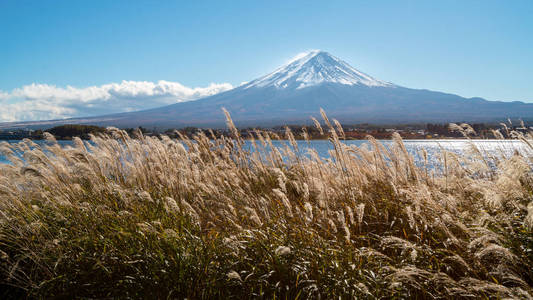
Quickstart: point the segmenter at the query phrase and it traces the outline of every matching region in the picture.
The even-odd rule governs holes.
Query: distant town
[[[450,128],[448,124],[428,124],[392,125],[377,125],[369,124],[343,125],[344,138],[354,140],[365,139],[368,135],[378,139],[390,139],[395,131],[404,139],[440,139],[463,138],[462,134]],[[63,125],[44,130],[37,130],[25,128],[19,129],[0,130],[0,140],[16,140],[27,139],[39,140],[44,138],[43,133],[48,132],[52,134],[59,140],[69,140],[76,136],[85,139],[89,139],[91,134],[106,133],[106,128],[97,126],[72,124],[73,125]],[[166,135],[172,138],[179,138],[179,133],[184,136],[192,137],[202,131],[209,137],[230,136],[229,130],[221,129],[210,130],[194,127],[187,127],[179,129],[172,129],[160,130],[156,128],[140,128],[128,128],[124,129],[130,136],[134,137],[136,131],[146,136],[155,136]],[[329,136],[327,132],[322,133],[314,126],[289,125],[291,126],[277,126],[270,128],[248,128],[240,129],[240,135],[245,138],[251,138],[255,130],[267,131],[273,134],[272,139],[285,138],[286,127],[290,128],[296,139],[304,139],[304,129],[310,139],[325,139]],[[502,124],[492,124],[479,123],[471,125],[475,132],[471,138],[488,139],[495,138],[493,131],[502,128]],[[525,132],[532,129],[524,125],[517,126],[507,125],[508,130]],[[502,131],[502,135],[507,138],[506,132]]]

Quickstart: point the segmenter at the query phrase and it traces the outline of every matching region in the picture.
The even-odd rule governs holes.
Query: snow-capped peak
[[[300,89],[324,83],[335,83],[347,85],[362,85],[375,87],[386,86],[393,86],[393,84],[376,79],[366,74],[355,69],[345,62],[324,51],[318,50],[313,50],[298,55],[285,65],[279,68],[273,72],[243,85],[243,88],[260,87],[268,87]]]

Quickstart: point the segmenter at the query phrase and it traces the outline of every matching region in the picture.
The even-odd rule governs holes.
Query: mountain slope
[[[533,105],[520,102],[505,102],[489,101],[479,98],[464,98],[456,95],[426,90],[410,89],[377,79],[357,70],[341,60],[324,51],[312,51],[302,55],[271,73],[231,90],[195,101],[179,103],[155,109],[90,118],[53,121],[51,125],[70,123],[83,123],[124,127],[140,126],[151,127],[178,127],[193,126],[216,127],[224,126],[224,117],[221,111],[223,106],[230,112],[236,124],[242,126],[262,126],[309,122],[309,116],[317,116],[320,108],[324,108],[329,115],[345,123],[451,122],[464,121],[470,122],[493,121],[520,118],[527,120],[533,119]]]

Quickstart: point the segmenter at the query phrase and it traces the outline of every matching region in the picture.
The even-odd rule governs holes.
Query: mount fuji
[[[345,124],[372,123],[467,122],[488,122],[514,119],[533,120],[533,103],[489,101],[481,98],[464,98],[457,95],[433,91],[407,88],[377,79],[354,68],[340,59],[324,51],[314,50],[301,55],[271,73],[239,86],[231,90],[195,101],[183,102],[149,110],[87,118],[25,123],[26,126],[31,125],[51,126],[59,124],[78,123],[128,127],[139,126],[164,128],[193,126],[202,127],[223,127],[225,122],[222,108],[227,108],[237,126],[260,126],[308,123],[311,116],[318,116],[319,109],[323,107],[327,114]]]

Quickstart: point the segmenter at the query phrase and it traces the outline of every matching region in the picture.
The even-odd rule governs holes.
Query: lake
[[[470,141],[464,140],[404,140],[405,146],[408,152],[414,155],[416,159],[420,162],[421,158],[418,154],[420,150],[425,149],[428,154],[428,160],[433,164],[437,163],[439,155],[443,149],[458,154],[463,154],[467,152],[470,147]],[[530,150],[524,142],[517,140],[471,140],[483,153],[490,155],[511,155],[516,151],[524,152]],[[299,140],[298,144],[301,154],[305,154],[309,148],[314,148],[321,157],[326,158],[330,157],[328,151],[333,149],[332,144],[326,140],[313,140],[308,143],[305,141]],[[343,143],[350,145],[361,146],[369,142],[365,140],[348,140]],[[283,146],[288,141],[273,141],[274,146]],[[58,141],[58,143],[64,146],[72,144],[72,141]],[[380,140],[380,142],[387,146],[394,142],[390,140]],[[7,163],[6,158],[0,153],[0,163]],[[46,144],[44,140],[34,141],[38,144]],[[8,143],[18,143],[18,140],[9,140]],[[249,148],[252,144],[247,140],[246,144]]]

